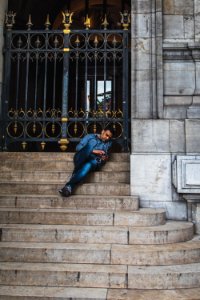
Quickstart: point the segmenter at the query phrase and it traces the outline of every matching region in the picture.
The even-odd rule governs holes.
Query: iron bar
[[[54,66],[53,75],[54,73],[53,78],[53,106],[52,106],[54,110],[55,106],[56,96],[56,83],[57,67],[57,54],[55,51],[54,56]]]
[[[79,54],[77,50],[76,55],[76,69],[75,67],[76,71],[75,86],[76,86],[75,91],[75,110],[77,113],[78,109],[78,91],[79,75]]]
[[[20,61],[21,53],[18,53],[17,56],[17,67],[16,78],[17,76],[16,80],[17,78],[16,83],[16,97],[15,102],[16,102],[15,106],[16,110],[18,110],[19,94],[19,87],[20,71]]]
[[[39,53],[36,53],[36,60],[35,75],[35,90],[34,105],[34,110],[38,109],[37,108],[37,101],[38,85],[38,65],[39,57]]]

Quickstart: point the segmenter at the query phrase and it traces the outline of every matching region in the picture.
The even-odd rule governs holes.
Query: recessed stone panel
[[[169,95],[177,96],[180,95],[193,95],[195,90],[195,66],[193,62],[181,62],[181,60],[178,64],[178,62],[165,62],[164,65],[164,93],[166,96]]]

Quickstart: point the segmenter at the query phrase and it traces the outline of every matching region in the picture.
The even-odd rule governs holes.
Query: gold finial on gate
[[[60,148],[62,151],[66,151],[67,147],[67,144],[69,144],[69,142],[67,138],[61,138],[58,143],[60,144]]]
[[[27,144],[25,141],[21,143],[23,151],[24,150],[26,150]]]
[[[65,34],[69,34],[70,33],[70,29],[69,29],[72,23],[72,17],[74,13],[75,12],[71,12],[67,10],[68,11],[64,11],[64,13],[62,10],[63,21],[61,22],[63,23],[65,28],[64,31]]]
[[[104,26],[104,30],[106,30],[109,24],[107,20],[107,16],[106,13],[102,24],[100,25]]]
[[[49,28],[51,24],[49,18],[49,14],[47,14],[47,16],[45,24],[45,30],[49,30]]]
[[[41,147],[42,151],[44,151],[46,144],[44,141],[42,142],[41,143]]]
[[[8,11],[10,12],[7,12],[5,16],[5,20],[6,28],[9,30],[11,30],[13,26],[15,23],[16,12],[15,14],[13,11]]]
[[[29,14],[29,18],[27,24],[26,23],[28,30],[31,30],[31,28],[33,25],[31,17],[31,14]]]
[[[130,14],[126,9],[123,13],[121,12],[120,11],[121,19],[121,23],[123,27],[124,30],[128,30],[128,29],[130,22]]]
[[[87,30],[89,29],[91,25],[91,21],[87,13],[86,18],[84,24],[85,25]]]

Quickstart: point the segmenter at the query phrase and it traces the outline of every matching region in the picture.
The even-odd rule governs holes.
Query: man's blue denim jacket
[[[84,137],[83,137],[79,143],[76,147],[76,151],[80,151],[82,148],[88,144],[93,145],[93,150],[103,150],[107,156],[110,149],[112,145],[112,141],[105,141],[105,142],[100,139],[98,134],[89,134]]]

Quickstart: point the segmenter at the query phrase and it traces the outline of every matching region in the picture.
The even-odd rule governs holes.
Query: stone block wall
[[[200,0],[153,0],[149,1],[141,0],[135,0],[133,6],[133,14],[134,22],[132,22],[132,42],[132,108],[132,144],[131,167],[131,193],[140,195],[140,203],[142,207],[163,207],[167,209],[167,214],[170,219],[186,220],[188,216],[187,204],[183,197],[185,195],[178,193],[173,180],[173,164],[178,155],[187,156],[200,155]]]

